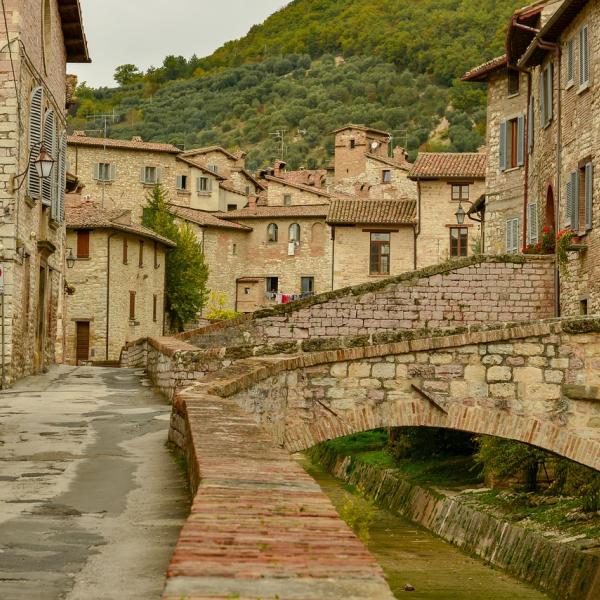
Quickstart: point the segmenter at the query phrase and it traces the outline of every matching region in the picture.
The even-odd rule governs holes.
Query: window
[[[109,182],[115,180],[116,171],[115,166],[109,163],[96,163],[94,170],[94,179],[101,182]]]
[[[566,51],[566,84],[569,88],[574,82],[574,39],[572,38],[567,42]]]
[[[248,196],[250,195],[251,189],[250,191],[250,186],[245,186],[245,195]]]
[[[141,167],[140,178],[141,182],[147,185],[153,185],[160,182],[161,176],[160,169],[156,167],[152,166]]]
[[[154,267],[156,269],[160,268],[160,264],[158,260],[159,253],[158,252],[158,242],[154,241],[153,249]]]
[[[128,241],[126,237],[124,237],[123,240],[123,264],[128,264]]]
[[[144,241],[140,240],[139,243],[139,267],[143,267],[144,261]]]
[[[278,227],[276,224],[272,223],[268,225],[267,230],[267,241],[270,242],[277,242],[278,240]]]
[[[90,256],[90,230],[78,230],[77,233],[77,259],[88,259]]]
[[[53,159],[57,159],[57,139],[55,117],[54,109],[48,109],[44,118],[43,139],[43,144],[46,150],[49,152]],[[42,179],[41,185],[42,189],[42,203],[47,206],[54,206],[56,197],[57,189],[56,182],[52,176]],[[56,172],[53,168],[52,175]]]
[[[566,225],[576,231],[580,230],[583,223],[585,230],[591,229],[592,225],[593,187],[593,168],[592,163],[588,161],[583,164],[577,171],[570,174],[567,184],[566,195],[567,200],[566,213]]]
[[[129,319],[131,320],[135,320],[136,298],[136,292],[134,291],[130,291],[129,294]]]
[[[370,236],[370,275],[389,275],[390,271],[390,233],[378,232],[373,232]]]
[[[285,194],[283,197],[283,202],[285,206],[290,206],[292,203],[292,195],[290,194]]]
[[[579,33],[579,85],[581,89],[589,85],[589,40],[588,25],[582,27]]]
[[[34,166],[31,161],[37,159],[36,152],[38,153],[42,140],[43,108],[44,101],[43,96],[43,87],[37,87],[32,90],[29,108],[29,151],[31,155],[30,163],[27,175],[28,177],[28,193],[31,198],[39,198],[41,187],[41,181]]]
[[[232,245],[232,255],[236,256],[237,254],[237,245],[238,244],[234,243]]]
[[[188,176],[186,175],[180,175],[176,177],[176,187],[178,190],[185,191],[188,189]]]
[[[459,201],[469,201],[469,194],[470,188],[469,184],[452,184],[452,200]]]
[[[229,212],[237,210],[237,204],[227,204],[227,211]]]
[[[506,251],[509,253],[517,253],[519,248],[519,218],[514,218],[506,220]]]
[[[310,276],[308,277],[301,277],[301,292],[303,296],[308,296],[314,294],[314,277]]]
[[[553,64],[550,63],[541,71],[539,83],[540,119],[540,126],[543,128],[549,124],[553,116]]]
[[[464,227],[450,227],[450,257],[465,257],[468,253],[468,228]]]
[[[355,139],[350,139],[349,141],[349,145],[350,149],[354,149],[356,146],[356,144]]]
[[[528,137],[528,151],[530,155],[533,151],[534,145],[535,126],[534,128],[535,116],[535,106],[534,97],[532,96],[529,101],[528,112],[528,121],[527,125]]]
[[[207,177],[198,177],[197,180],[197,191],[201,193],[204,192],[208,192],[212,191],[212,179],[211,179]]]
[[[529,203],[527,207],[527,244],[537,244],[539,238],[538,231],[538,222],[537,203]]]
[[[588,299],[584,299],[580,300],[580,311],[579,311],[581,316],[585,316],[588,315]]]
[[[289,241],[292,242],[300,242],[300,228],[299,224],[293,223],[295,224],[290,225],[288,233],[289,233]]]
[[[157,322],[157,296],[155,293],[153,296],[153,322]]]
[[[499,143],[500,157],[500,167],[501,171],[518,167],[524,165],[524,117],[520,116],[509,120],[501,122]]]
[[[208,169],[214,173],[218,175],[219,169],[217,165],[208,165]]]
[[[279,291],[278,282],[278,277],[267,277],[266,280],[266,292],[271,293],[276,293]]]
[[[392,170],[383,170],[382,173],[382,182],[385,183],[391,183],[392,178],[391,171]]]
[[[508,95],[511,96],[519,94],[520,74],[518,70],[512,69],[508,69]]]

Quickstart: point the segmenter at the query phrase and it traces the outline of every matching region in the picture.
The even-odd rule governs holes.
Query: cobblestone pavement
[[[140,370],[56,366],[44,375],[26,378],[11,389],[0,392],[0,599],[5,600],[80,599],[93,600],[159,598],[164,585],[164,575],[181,526],[188,512],[188,497],[184,478],[165,446],[170,406],[150,389]]]

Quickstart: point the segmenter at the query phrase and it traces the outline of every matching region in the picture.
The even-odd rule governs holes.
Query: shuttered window
[[[550,63],[541,71],[539,84],[540,84],[539,94],[540,100],[540,124],[542,128],[546,127],[549,124],[553,117],[553,64]]]
[[[115,181],[116,177],[116,168],[114,164],[108,163],[96,163],[94,167],[94,173],[93,177],[97,180],[103,182],[108,182]]]
[[[535,129],[534,125],[535,121],[535,106],[534,97],[531,96],[528,109],[528,150],[530,154],[533,152],[535,136]]]
[[[41,182],[33,163],[38,157],[42,141],[43,113],[43,87],[36,87],[32,92],[30,100],[29,111],[29,148],[28,193],[30,197],[36,199],[40,197],[41,189]]]
[[[574,40],[573,38],[567,42],[566,49],[566,85],[569,86],[574,83]]]
[[[176,177],[176,188],[183,191],[187,190],[187,176],[185,175],[180,175]]]
[[[529,203],[527,209],[527,244],[535,244],[539,241],[538,228],[538,222],[537,203]]]
[[[141,167],[140,174],[140,182],[149,185],[153,185],[162,182],[162,171],[159,167],[152,166]]]
[[[197,191],[200,192],[210,192],[212,189],[212,179],[211,179],[207,177],[198,177],[197,180]]]
[[[57,156],[57,145],[56,132],[55,115],[53,109],[49,109],[46,113],[44,120],[43,137],[43,144],[47,152],[56,160]],[[57,196],[57,192],[56,163],[49,178],[42,179],[42,201],[45,206],[53,206]]]
[[[519,248],[519,218],[514,218],[506,220],[506,251],[509,253],[517,253]]]
[[[592,218],[593,200],[593,166],[591,162],[587,162],[584,168],[584,182],[585,186],[584,205],[585,229],[591,229],[593,224]]]
[[[579,87],[586,87],[589,83],[589,34],[588,25],[582,27],[579,33]]]
[[[500,128],[500,138],[499,136],[500,146],[499,150],[500,158],[500,170],[502,171],[524,165],[524,157],[525,151],[524,144],[525,122],[524,115],[519,117],[502,122]]]
[[[57,174],[57,192],[56,213],[52,216],[60,223],[64,222],[65,208],[66,175],[67,167],[67,136],[66,131],[62,133],[59,145],[59,154]]]
[[[579,178],[577,172],[574,172],[569,175],[566,188],[566,195],[567,199],[566,204],[566,225],[575,230],[579,230]]]
[[[78,230],[77,233],[77,259],[86,259],[90,257],[90,230]]]
[[[136,292],[134,291],[130,291],[129,294],[129,319],[131,320],[135,320],[136,312]]]

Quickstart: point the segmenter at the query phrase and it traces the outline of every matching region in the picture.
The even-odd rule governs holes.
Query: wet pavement
[[[96,600],[160,598],[167,566],[181,527],[188,513],[189,500],[183,475],[165,445],[171,407],[153,391],[140,370],[57,366],[44,375],[26,378],[11,389],[0,392],[0,596],[1,600],[90,599]]]

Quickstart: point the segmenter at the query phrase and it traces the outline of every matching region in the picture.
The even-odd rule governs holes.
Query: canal
[[[372,514],[368,547],[383,569],[391,589],[396,598],[406,598],[405,584],[409,584],[415,588],[408,596],[413,599],[443,600],[541,600],[549,597],[527,585],[464,554],[446,542],[400,516],[375,507]],[[307,459],[303,459],[302,463],[305,469],[318,483],[339,512],[347,501],[348,492],[344,484]]]

